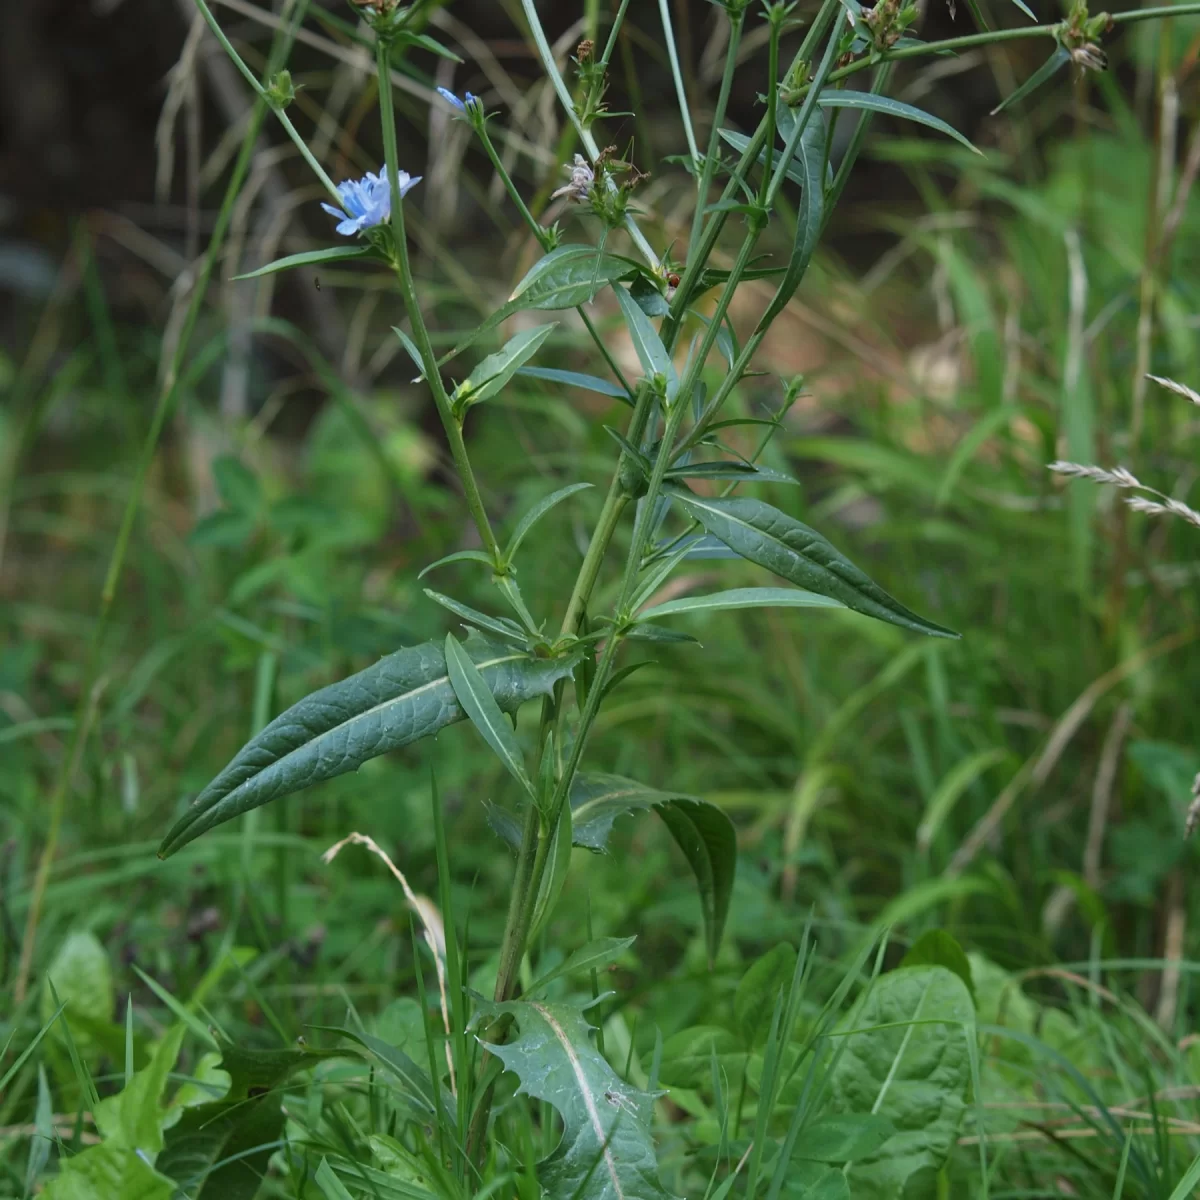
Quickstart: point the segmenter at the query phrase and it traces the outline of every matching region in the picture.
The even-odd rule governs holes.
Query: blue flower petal
[[[465,107],[464,103],[461,99],[448,89],[439,86],[436,90],[440,96],[458,110],[463,111]],[[471,98],[470,93],[466,93],[469,101]]]

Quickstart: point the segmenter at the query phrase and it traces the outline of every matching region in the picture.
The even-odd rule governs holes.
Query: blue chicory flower
[[[369,172],[360,180],[347,180],[338,185],[337,191],[342,204],[341,209],[322,202],[322,208],[332,216],[340,218],[336,231],[343,236],[351,236],[369,228],[386,223],[391,217],[391,194],[386,174]],[[401,198],[423,177],[410,177],[407,172],[399,171],[397,177]]]
[[[464,98],[460,99],[457,95],[446,88],[439,86],[436,90],[440,96],[460,112],[465,112],[467,107],[477,103],[478,99],[474,94],[468,91],[464,93]]]

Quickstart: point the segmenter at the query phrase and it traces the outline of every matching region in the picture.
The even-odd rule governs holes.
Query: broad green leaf
[[[562,501],[582,490],[590,489],[591,483],[579,482],[559,489],[539,501],[527,512],[522,517],[514,530],[505,553],[505,560],[510,563],[521,543],[537,521]]]
[[[1045,83],[1070,61],[1070,52],[1060,44],[1047,60],[1021,85],[992,110],[990,115],[995,116],[1010,106],[1033,92]]]
[[[481,735],[512,776],[532,797],[534,789],[525,767],[521,750],[512,726],[497,703],[487,682],[465,648],[451,633],[445,639],[445,654],[449,677],[457,700]]]
[[[258,479],[250,469],[236,457],[229,455],[221,455],[212,462],[213,476],[219,493],[225,505],[236,512],[253,513],[260,507],[262,499],[261,486]]]
[[[847,108],[875,112],[919,123],[943,133],[977,154],[983,155],[968,139],[944,121],[911,105],[878,94],[852,91],[838,91],[828,90],[821,93],[818,103],[824,108]]]
[[[851,1200],[851,1191],[842,1170],[816,1163],[802,1160],[793,1162],[782,1194],[792,1200]]]
[[[467,379],[458,385],[453,394],[452,403],[461,410],[487,400],[499,392],[525,362],[532,357],[558,324],[550,323],[518,332],[497,352],[486,357],[473,369]]]
[[[615,255],[604,255],[591,245],[573,244],[556,248],[535,263],[512,292],[508,302],[501,311],[518,311],[522,309],[555,310],[577,307],[588,303],[605,285],[638,273],[640,269],[638,264]]]
[[[147,1066],[135,1073],[132,1079],[118,1094],[101,1100],[94,1112],[96,1126],[103,1138],[132,1150],[140,1150],[154,1158],[163,1147],[163,1123],[166,1113],[162,1102],[169,1076],[176,1063],[186,1029],[183,1024],[174,1025],[161,1041]]]
[[[235,281],[251,279],[294,268],[325,265],[329,263],[349,260],[380,257],[373,247],[346,245],[321,250],[298,253],[276,260],[254,271],[234,277]]]
[[[697,496],[675,485],[670,491],[707,530],[743,557],[806,589],[841,601],[846,607],[873,618],[933,636],[958,637],[952,631],[921,618],[883,590],[816,531],[758,499],[743,498],[718,499]]]
[[[744,1046],[752,1048],[765,1042],[772,1020],[772,1016],[781,994],[786,996],[792,982],[796,964],[796,950],[789,944],[783,941],[768,951],[752,964],[740,980],[734,996],[734,1021]]]
[[[970,1039],[974,1039],[974,1009],[967,987],[957,975],[941,966],[904,967],[881,977],[840,1024],[837,1040],[845,1046],[832,1068],[829,1082],[831,1106],[836,1113],[871,1113],[889,1119],[897,1130],[877,1151],[848,1167],[847,1176],[854,1196],[863,1200],[893,1200],[918,1178],[931,1181],[951,1152],[966,1105],[966,1094],[970,1080]]]
[[[554,1152],[537,1164],[537,1176],[549,1200],[668,1200],[670,1194],[661,1186],[650,1128],[654,1095],[637,1090],[618,1076],[593,1043],[592,1030],[579,1006],[558,1003],[518,1001],[499,1004],[484,1001],[478,1005],[482,1017],[510,1016],[516,1020],[518,1036],[504,1044],[484,1043],[520,1081],[519,1091],[553,1105],[563,1120],[563,1136]]]
[[[734,1033],[722,1026],[702,1025],[687,1028],[667,1038],[663,1045],[660,1078],[667,1086],[690,1090],[704,1088],[711,1082],[714,1058],[719,1069],[727,1075],[731,1082],[736,1082],[745,1070],[747,1055]]]
[[[737,837],[732,821],[721,809],[701,799],[653,789],[621,776],[603,774],[579,775],[572,782],[570,799],[574,823],[573,843],[598,852],[604,851],[614,820],[627,812],[653,810],[658,813],[691,865],[699,888],[709,959],[716,957],[729,908],[737,859]]]
[[[790,301],[806,273],[817,245],[825,220],[825,181],[823,177],[827,141],[825,120],[819,112],[813,112],[799,140],[794,157],[788,165],[787,175],[801,184],[802,190],[793,245],[786,271],[771,302],[760,318],[757,327],[764,330]],[[783,107],[778,110],[781,135],[789,142],[796,118],[789,108]]]
[[[646,377],[651,378],[660,376],[666,381],[666,400],[668,404],[673,401],[678,391],[679,381],[674,365],[651,321],[633,299],[627,290],[619,286],[614,286],[615,292],[636,352]]]
[[[59,998],[56,1002],[50,988],[44,988],[40,1000],[40,1016],[43,1024],[49,1024],[60,1002],[64,1007],[63,1019],[69,1024],[76,1039],[83,1046],[91,1045],[98,1039],[103,1042],[107,1033],[111,1031],[116,1001],[111,963],[107,951],[92,932],[79,931],[68,934],[55,954],[47,971],[47,977],[53,984]],[[54,1036],[60,1040],[63,1036],[61,1024],[54,1027]]]
[[[173,1179],[191,1200],[253,1200],[258,1195],[270,1157],[278,1147],[285,1126],[281,1103],[283,1086],[292,1074],[333,1055],[330,1051],[290,1049],[257,1052],[228,1046],[222,1055],[221,1068],[230,1077],[230,1087],[222,1099],[188,1108],[176,1125],[166,1131],[166,1145],[156,1162],[157,1168]]]
[[[133,1149],[105,1141],[61,1161],[59,1174],[50,1180],[41,1195],[44,1200],[162,1200],[171,1200],[176,1188],[171,1180],[139,1157]]]
[[[931,929],[920,935],[906,953],[900,965],[904,967],[927,966],[941,966],[951,971],[961,979],[967,988],[974,1005],[975,993],[970,962],[956,939],[945,930]]]
[[[431,642],[390,654],[367,669],[309,695],[266,726],[204,790],[164,839],[159,853],[166,857],[214,826],[272,800],[352,770],[372,758],[431,735],[465,717],[449,679],[443,649]],[[469,633],[465,648],[503,712],[515,711],[524,701],[549,693],[557,680],[571,675],[579,655],[545,660]]]
[[[637,941],[635,935],[624,938],[605,937],[593,940],[572,953],[559,965],[535,981],[525,992],[527,997],[532,997],[559,978],[601,968],[615,961]]]
[[[877,1114],[855,1113],[827,1117],[816,1121],[805,1129],[798,1140],[794,1153],[796,1158],[827,1163],[842,1163],[856,1161],[877,1153],[897,1130],[890,1120]]]
[[[712,594],[685,597],[665,602],[640,612],[637,617],[638,621],[653,620],[681,613],[768,607],[841,608],[846,606],[835,598],[807,591],[788,588],[756,587],[734,589]]]
[[[524,645],[527,639],[525,632],[519,625],[507,618],[493,616],[483,613],[452,598],[427,588],[423,590],[427,597],[469,623],[494,634],[508,642]]]
[[[632,398],[619,384],[591,375],[563,369],[523,366],[517,372],[517,376],[533,378],[579,388],[622,400],[629,404]]]

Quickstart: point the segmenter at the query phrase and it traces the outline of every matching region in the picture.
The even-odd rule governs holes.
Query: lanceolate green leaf
[[[893,598],[814,530],[760,500],[745,498],[720,499],[697,496],[679,487],[670,488],[687,511],[711,533],[743,557],[808,590],[833,598],[852,610],[874,618],[932,636],[957,637],[955,632],[923,619]]]
[[[567,959],[538,979],[524,992],[527,997],[533,996],[557,979],[606,966],[619,958],[636,940],[635,935],[624,938],[605,937],[593,940],[572,953]]]
[[[875,112],[919,123],[945,134],[977,154],[983,154],[971,142],[946,122],[918,108],[883,95],[854,91],[829,91],[822,92],[818,102],[824,108],[848,108]]]
[[[458,701],[482,736],[513,777],[532,795],[533,787],[526,771],[513,728],[495,700],[488,684],[466,650],[451,633],[445,639],[445,654],[449,677]]]
[[[443,649],[432,643],[398,651],[356,675],[311,694],[266,726],[204,790],[163,841],[159,854],[167,857],[214,826],[279,797],[352,770],[374,757],[409,744],[465,718],[448,677]],[[465,648],[502,711],[513,711],[526,700],[549,693],[556,681],[571,674],[577,658],[538,659],[520,650],[469,634]]]
[[[506,561],[511,562],[521,543],[537,521],[558,504],[572,495],[593,485],[585,482],[578,482],[557,490],[536,503],[520,520],[512,535],[505,554]]]
[[[599,852],[605,849],[615,819],[627,812],[656,810],[690,863],[698,884],[710,958],[715,958],[728,912],[737,860],[737,837],[732,821],[719,807],[697,798],[653,789],[627,778],[610,774],[577,775],[571,789],[575,844]]]
[[[678,378],[673,364],[654,326],[626,289],[616,286],[615,292],[635,349],[646,376],[651,378],[660,374],[667,382],[667,401],[672,400],[678,389]]]
[[[484,358],[455,390],[452,398],[455,404],[464,407],[480,403],[497,394],[527,360],[533,356],[555,327],[555,322],[524,330],[515,335],[497,352]]]
[[[685,597],[660,604],[638,613],[638,621],[653,620],[682,613],[765,607],[836,608],[846,607],[842,602],[832,597],[798,589],[761,587],[734,589],[712,594]]]
[[[295,268],[318,266],[341,261],[369,258],[379,259],[378,253],[371,247],[349,245],[320,250],[304,252],[284,257],[248,273],[234,277],[235,281],[251,279]]]
[[[526,309],[555,310],[575,307],[588,303],[605,285],[638,273],[640,269],[637,263],[619,256],[603,254],[591,245],[573,244],[556,248],[537,262],[517,285],[503,309],[511,311]]]
[[[551,368],[522,366],[517,372],[518,376],[533,378],[579,388],[610,397],[620,399],[629,404],[631,398],[624,388],[618,384],[593,375],[567,370]]]
[[[479,1002],[480,1015],[485,1018],[507,1015],[515,1019],[519,1035],[505,1044],[484,1043],[520,1081],[519,1091],[552,1105],[563,1119],[563,1137],[553,1153],[537,1165],[538,1179],[550,1200],[669,1200],[670,1195],[659,1182],[655,1151],[650,1129],[654,1095],[635,1089],[617,1074],[592,1042],[592,1029],[579,1006],[562,1003],[520,1001],[505,1003]]]
[[[1030,94],[1046,82],[1070,60],[1070,53],[1066,48],[1060,45],[1042,65],[1021,85],[992,110],[991,115],[996,115],[1011,105]]]
[[[424,589],[426,596],[448,610],[468,622],[507,641],[523,646],[527,638],[520,626],[507,618],[491,616],[431,589]]]
[[[759,320],[758,328],[766,328],[791,299],[805,275],[817,245],[825,217],[825,180],[826,125],[822,114],[814,112],[803,131],[793,159],[788,168],[789,177],[795,178],[791,171],[797,168],[802,190],[792,251],[785,274],[770,304]],[[796,118],[789,108],[780,110],[780,132],[787,138]]]
[[[469,333],[451,350],[439,359],[439,365],[445,365],[487,332],[515,313],[529,309],[551,311],[578,307],[589,303],[599,291],[614,281],[635,275],[642,269],[639,264],[616,255],[603,255],[593,246],[574,244],[557,248],[537,262],[515,288],[509,300]]]

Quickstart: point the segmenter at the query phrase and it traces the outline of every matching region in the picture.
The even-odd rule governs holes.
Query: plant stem
[[[707,151],[702,164],[698,187],[697,201],[688,242],[689,260],[691,259],[691,250],[698,242],[720,145],[720,128],[723,123],[737,63],[737,58],[744,26],[744,11],[739,11],[730,17],[730,27],[726,58],[716,105],[714,110]]]
[[[521,0],[521,4],[543,66],[569,119],[574,126],[592,162],[598,159],[600,150],[590,131],[583,126],[570,93],[559,69],[539,18],[534,0]],[[658,257],[638,226],[632,214],[627,212],[624,217],[624,226],[637,247],[653,270],[659,271],[660,265]],[[617,185],[609,178],[607,185],[615,191]]]
[[[659,0],[659,6],[670,67],[685,135],[693,163],[693,169],[699,169],[700,155],[691,121],[690,112],[680,66],[672,25],[669,6],[670,0]]]
[[[1062,23],[1054,23],[989,31],[924,44],[893,49],[874,58],[868,57],[853,62],[831,74],[830,81],[834,82],[874,66],[882,61],[891,62],[963,50],[1007,41],[1043,37],[1056,37]],[[1200,14],[1200,3],[1190,3],[1174,6],[1159,6],[1112,14],[1111,19],[1114,26],[1156,19]]]
[[[616,14],[603,52],[599,60],[600,67],[606,69],[608,66],[618,38],[630,0],[621,0],[620,6]]]
[[[549,251],[551,240],[549,233],[533,215],[526,204],[493,144],[488,134],[485,122],[481,122],[475,127],[483,147],[518,211],[543,250]],[[631,398],[635,394],[582,305],[575,308],[598,349],[617,380]]]
[[[218,41],[259,98],[276,116],[306,162],[338,205],[342,203],[337,187],[313,155],[287,116],[282,106],[274,102],[267,90],[257,78],[232,45],[204,0],[193,0]]]
[[[463,486],[465,499],[485,549],[498,569],[502,559],[502,554],[486,513],[464,441],[461,420],[456,414],[445,388],[412,279],[398,176],[398,156],[388,46],[382,38],[376,37],[376,54],[379,82],[378,90],[386,168],[391,194],[391,217],[394,246],[393,264],[425,376],[429,384],[450,448],[453,460]]]

